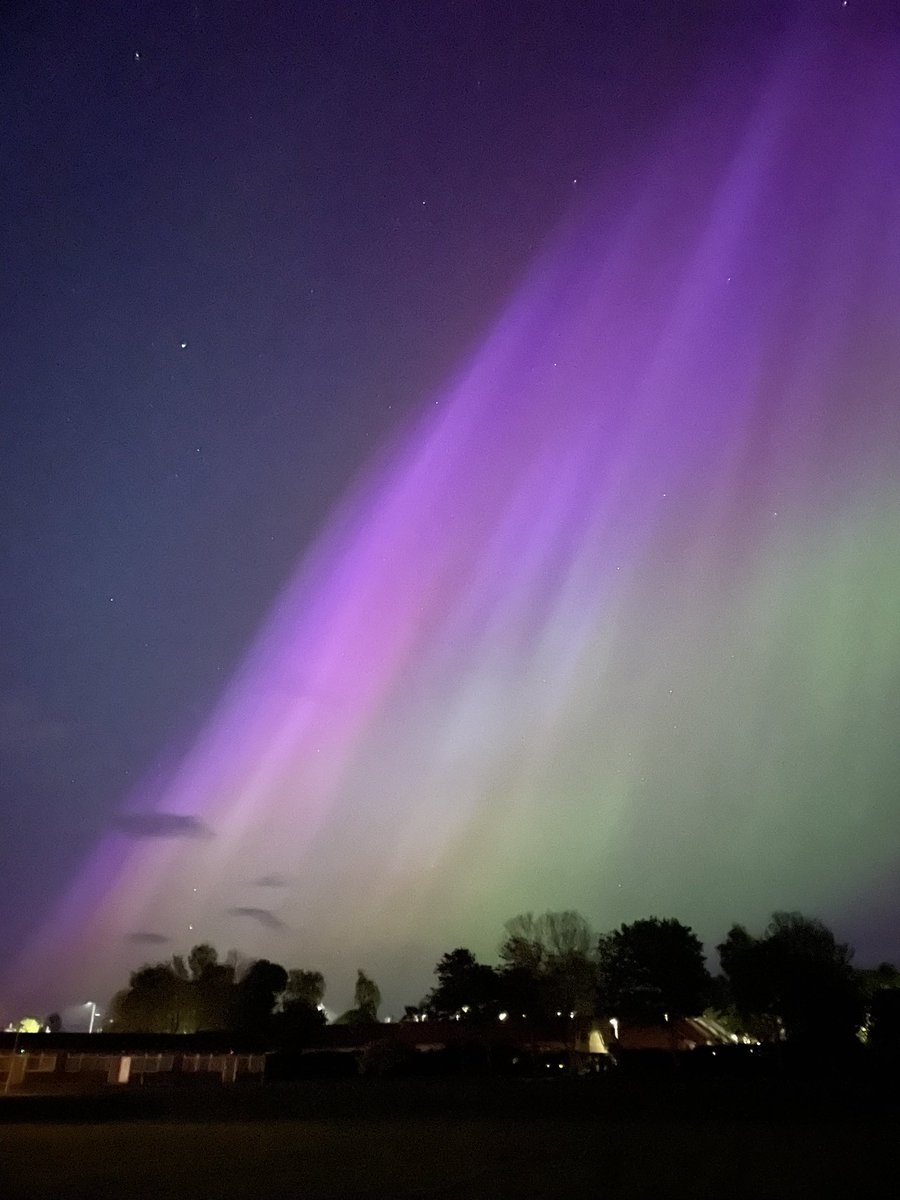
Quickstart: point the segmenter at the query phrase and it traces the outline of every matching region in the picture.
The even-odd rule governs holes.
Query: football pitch
[[[766,1096],[653,1087],[638,1091],[573,1080],[530,1083],[486,1080],[465,1082],[347,1081],[249,1092],[172,1097],[159,1094],[45,1103],[32,1115],[23,1097],[0,1126],[0,1194],[19,1200],[164,1200],[169,1197],[228,1200],[246,1197],[480,1197],[719,1198],[885,1196],[896,1162],[897,1111],[883,1105],[823,1103],[821,1095]]]

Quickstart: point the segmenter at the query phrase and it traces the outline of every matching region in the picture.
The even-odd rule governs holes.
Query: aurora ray
[[[880,41],[804,35],[782,48],[764,80],[730,89],[714,79],[652,154],[616,209],[582,213],[545,254],[458,378],[428,402],[416,428],[375,463],[300,565],[196,745],[158,793],[136,792],[124,806],[212,833],[202,838],[106,836],[18,970],[36,988],[45,962],[75,989],[123,982],[109,950],[145,928],[184,946],[203,937],[226,948],[248,935],[236,914],[262,913],[253,880],[286,879],[248,951],[319,966],[340,990],[361,961],[386,980],[389,1002],[415,1001],[439,952],[463,942],[490,956],[504,918],[521,909],[578,907],[601,928],[653,912],[679,916],[712,942],[734,918],[758,924],[773,907],[806,908],[836,922],[861,893],[875,895],[896,866],[900,633],[900,408],[900,223],[897,212],[899,80],[892,47]]]

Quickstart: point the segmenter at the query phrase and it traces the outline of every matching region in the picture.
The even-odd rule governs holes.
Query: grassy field
[[[309,1197],[530,1197],[689,1198],[874,1197],[895,1195],[898,1111],[888,1104],[772,1088],[765,1091],[692,1085],[688,1088],[646,1082],[637,1088],[604,1081],[358,1081],[298,1085],[265,1091],[171,1097],[161,1093],[42,1104],[31,1112],[24,1098],[0,1109],[0,1194],[13,1200],[164,1200],[168,1198]]]

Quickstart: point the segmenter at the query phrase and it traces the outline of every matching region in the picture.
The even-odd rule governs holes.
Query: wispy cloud
[[[158,933],[147,931],[137,931],[127,936],[126,940],[131,943],[137,945],[161,945],[169,943],[171,939],[164,935]]]
[[[246,906],[238,906],[227,910],[228,915],[243,917],[254,921],[266,928],[274,930],[286,929],[285,923],[270,910],[262,908]]]
[[[162,812],[122,814],[113,820],[113,827],[130,837],[138,839],[161,839],[172,838],[195,839],[208,839],[214,836],[209,827],[193,816]]]

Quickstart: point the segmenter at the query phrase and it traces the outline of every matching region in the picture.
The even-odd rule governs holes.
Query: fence
[[[27,1075],[104,1076],[109,1084],[125,1084],[136,1076],[142,1083],[146,1076],[169,1076],[174,1080],[179,1076],[219,1076],[224,1083],[233,1082],[239,1077],[263,1076],[267,1058],[262,1054],[157,1054],[23,1053],[15,1054],[0,1052],[0,1088],[21,1085]]]

